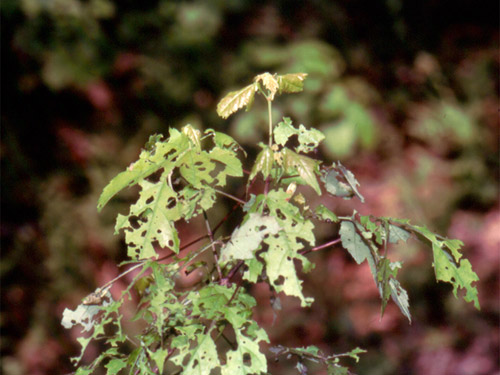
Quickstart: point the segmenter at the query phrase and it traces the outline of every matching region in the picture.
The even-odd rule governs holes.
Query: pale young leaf
[[[258,89],[257,83],[254,82],[242,89],[228,93],[217,105],[217,112],[219,116],[225,119],[235,112],[242,108],[246,106],[248,107],[253,101],[255,93]]]
[[[271,74],[266,72],[266,73],[261,74],[256,76],[254,79],[255,82],[262,82],[263,86],[269,91],[269,100],[273,100],[276,93],[279,87],[278,81],[276,79],[275,75],[271,75]]]

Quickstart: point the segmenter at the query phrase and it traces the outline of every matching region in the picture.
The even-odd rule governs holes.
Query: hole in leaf
[[[148,198],[145,203],[148,204],[152,203],[154,201],[154,197],[152,196]]]
[[[164,158],[168,160],[172,155],[176,153],[177,150],[174,148],[170,150],[165,154],[164,153]]]
[[[167,246],[168,244],[168,247],[172,248],[174,245],[174,241],[171,239],[169,240]]]
[[[283,275],[280,275],[278,279],[274,282],[274,284],[280,286],[284,284],[285,280],[285,279]]]
[[[251,367],[251,355],[250,357],[249,353],[244,353],[243,357],[243,361],[247,367],[248,366]]]
[[[140,228],[139,218],[136,216],[132,216],[130,217],[129,218],[129,222],[131,226],[133,229],[137,229]]]
[[[285,216],[280,209],[277,209],[276,211],[276,215],[279,219],[284,220],[286,220],[286,217]]]
[[[149,182],[153,183],[157,183],[160,179],[161,176],[163,172],[163,170],[161,167],[159,170],[153,173],[147,177],[145,179]]]
[[[167,201],[167,209],[171,209],[176,206],[177,201],[174,197],[170,197]]]
[[[145,230],[141,233],[141,237],[145,237],[147,233],[147,230]]]

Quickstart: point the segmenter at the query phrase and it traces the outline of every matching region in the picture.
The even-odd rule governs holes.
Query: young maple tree
[[[437,280],[451,283],[456,297],[459,289],[465,289],[464,299],[479,308],[477,289],[471,284],[479,279],[468,260],[462,258],[460,240],[445,238],[407,220],[385,217],[363,216],[354,211],[351,216],[340,217],[322,204],[312,207],[304,195],[296,190],[298,186],[308,186],[317,194],[364,201],[354,175],[340,163],[326,164],[309,156],[325,137],[319,130],[302,125],[295,127],[289,117],[275,125],[272,119],[272,104],[277,94],[301,92],[307,74],[301,73],[280,75],[265,73],[256,76],[250,85],[226,95],[218,104],[217,112],[224,119],[245,106],[249,110],[257,94],[262,95],[268,104],[269,125],[268,144],[258,143],[261,149],[246,177],[240,159],[247,154],[231,136],[211,129],[201,132],[188,124],[180,130],[170,129],[166,140],[160,135],[151,136],[137,161],[115,177],[104,189],[98,201],[98,210],[102,209],[112,197],[125,188],[135,185],[140,187],[139,197],[126,215],[118,214],[114,233],[124,232],[129,261],[123,263],[129,268],[85,298],[75,311],[65,309],[62,321],[63,327],[81,326],[85,335],[77,339],[82,347],[80,356],[71,359],[78,365],[76,375],[91,374],[102,365],[108,375],[123,373],[135,374],[232,375],[268,374],[268,357],[295,357],[300,375],[307,374],[307,363],[311,361],[325,365],[329,374],[350,374],[349,370],[340,361],[345,357],[357,358],[364,350],[357,348],[342,354],[326,354],[314,346],[302,348],[270,347],[264,352],[262,343],[269,342],[267,333],[253,318],[252,309],[257,303],[243,285],[267,282],[271,291],[298,298],[302,307],[311,306],[313,298],[305,296],[294,263],[301,263],[303,272],[309,272],[315,266],[306,257],[307,253],[329,247],[340,242],[358,264],[367,261],[381,298],[382,313],[391,298],[411,323],[408,295],[396,278],[402,262],[392,262],[387,256],[388,244],[407,241],[412,235],[432,248],[434,270]],[[228,236],[216,234],[224,220],[215,227],[210,226],[208,216],[219,195],[235,200],[235,209],[242,211],[243,219]],[[132,301],[132,287],[140,298],[134,319],[142,319],[146,327],[142,333],[131,337],[123,330],[121,308],[127,296]],[[187,222],[202,214],[208,232],[190,244],[181,244],[175,224],[181,219]],[[206,278],[187,291],[176,288],[176,277],[197,268],[207,269]],[[339,239],[317,245],[314,229],[318,221],[338,227]],[[92,340],[103,340],[107,348],[89,365],[80,365],[85,349]],[[246,178],[246,194],[242,199],[221,190],[229,178]],[[132,282],[115,301],[109,291],[114,282],[136,270]],[[258,177],[264,181],[263,191],[252,195],[248,188]],[[204,240],[205,244],[181,257],[180,251]],[[156,248],[169,249],[172,255],[160,258]],[[293,136],[296,146],[288,146]],[[210,253],[210,261],[200,255]],[[227,343],[225,350],[220,341]]]

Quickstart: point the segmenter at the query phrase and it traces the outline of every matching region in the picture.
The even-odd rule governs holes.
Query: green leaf
[[[235,152],[239,149],[243,151],[244,153],[244,151],[238,143],[230,136],[224,133],[215,131],[215,130],[208,128],[210,129],[205,130],[205,134],[211,134],[213,137],[215,145],[219,148],[225,149],[229,149]]]
[[[179,170],[182,176],[195,188],[200,189],[214,181],[214,179],[211,175],[211,172],[215,169],[216,165],[212,162],[208,153],[204,151],[199,151],[195,149],[191,149],[183,155],[179,162],[181,165]]]
[[[333,163],[331,168],[324,171],[321,178],[325,186],[325,189],[331,194],[346,199],[350,199],[356,195],[364,204],[364,197],[359,192],[357,188],[359,183],[352,172],[348,170],[339,162],[339,164]]]
[[[298,260],[302,263],[303,271],[307,272],[314,266],[303,256],[299,252],[304,246],[301,242],[307,242],[311,245],[314,245],[315,239],[313,232],[314,225],[308,220],[305,220],[298,208],[287,200],[288,196],[284,189],[270,191],[263,202],[269,208],[269,215],[274,217],[277,221],[282,230],[275,234],[263,239],[268,246],[268,250],[261,255],[265,262],[266,266],[266,273],[270,283],[277,292],[283,291],[285,294],[297,297],[301,300],[301,306],[308,306],[312,303],[313,299],[304,297],[301,286],[302,282],[298,277],[294,263],[294,259]]]
[[[333,169],[331,169],[322,175],[321,179],[324,184],[326,191],[332,195],[344,198],[345,199],[349,199],[353,197],[353,193],[348,184],[340,180],[340,173]]]
[[[261,152],[258,154],[250,175],[248,181],[250,182],[259,172],[262,174],[264,181],[270,175],[274,161],[274,155],[272,150],[268,146],[264,146]]]
[[[473,302],[475,307],[480,311],[480,305],[478,299],[478,292],[475,286],[472,286],[472,283],[479,280],[478,276],[472,269],[470,262],[464,258],[458,263],[452,262],[443,250],[439,243],[440,242],[434,242],[432,246],[434,258],[434,265],[436,277],[436,280],[451,283],[453,286],[453,293],[456,298],[458,298],[457,293],[458,289],[462,288],[466,290],[465,301],[469,302]],[[454,258],[458,261],[458,257]]]
[[[348,356],[352,358],[357,362],[359,362],[359,354],[367,353],[365,352],[367,351],[358,347],[346,353],[345,352],[344,356]]]
[[[373,261],[373,259],[370,248],[363,238],[356,230],[356,227],[354,223],[350,221],[343,221],[341,224],[339,233],[341,237],[341,241],[344,248],[348,250],[348,251],[357,263],[360,264],[367,259]]]
[[[283,121],[279,122],[277,126],[273,129],[273,135],[276,143],[280,145],[284,146],[290,137],[297,134],[297,130],[293,127],[291,119],[287,117],[283,117]]]
[[[139,184],[142,189],[138,200],[135,204],[131,206],[129,215],[125,216],[119,214],[118,216],[115,228],[115,234],[121,229],[125,229],[125,240],[128,246],[128,255],[134,259],[145,259],[158,256],[154,247],[155,241],[162,247],[168,247],[177,253],[179,250],[179,240],[177,232],[172,222],[182,217],[182,211],[178,201],[177,195],[168,184],[167,177],[163,174],[157,183],[153,183],[143,179]]]
[[[251,334],[250,337],[245,335],[241,329],[235,330],[237,345],[237,349],[230,351],[226,354],[226,364],[221,369],[221,375],[244,375],[266,373],[267,371],[267,360],[264,354],[260,351],[259,344],[260,341],[269,341],[268,337],[264,330],[260,329],[255,322],[251,322],[253,330],[256,334]]]
[[[462,254],[458,251],[463,244],[461,241],[448,239],[440,240],[437,235],[424,226],[418,226],[410,224],[407,220],[389,219],[392,221],[415,233],[420,239],[422,237],[430,242],[432,247],[434,260],[433,264],[435,272],[436,280],[452,283],[454,296],[458,298],[457,293],[460,288],[465,289],[466,293],[464,299],[468,302],[473,302],[475,306],[479,311],[480,307],[477,288],[471,284],[479,280],[478,276],[472,269],[470,262],[466,259],[462,259]]]
[[[153,352],[149,351],[149,354],[155,363],[158,368],[158,373],[161,374],[163,373],[164,363],[165,365],[165,360],[170,350],[166,349],[158,348],[157,350]]]
[[[113,358],[104,366],[107,370],[106,374],[109,375],[114,375],[118,374],[121,370],[127,367],[127,359],[125,358]]]
[[[274,137],[277,144],[284,146],[290,137],[294,135],[298,135],[299,145],[294,149],[299,152],[309,153],[316,149],[319,143],[325,138],[322,132],[314,128],[306,129],[302,124],[298,129],[293,126],[290,118],[286,117],[276,127],[273,132]]]
[[[297,252],[302,248],[293,236],[288,235],[284,232],[280,232],[277,238],[273,236],[266,239],[265,242],[269,245],[269,249],[262,256],[266,263],[266,272],[270,282],[278,293],[282,291],[287,295],[294,296],[300,299],[302,307],[310,306],[313,302],[313,298],[305,297],[302,292],[302,282],[298,277],[293,260],[297,259],[301,261],[305,268],[310,266],[309,261]]]
[[[226,149],[215,148],[210,151],[209,155],[210,159],[218,162],[224,166],[216,171],[217,173],[214,177],[216,181],[216,185],[222,186],[226,186],[226,176],[230,176],[239,177],[243,176],[243,173],[241,161],[235,156],[234,152]]]
[[[218,104],[217,108],[217,112],[219,116],[225,119],[235,112],[242,108],[246,106],[248,107],[253,101],[255,93],[258,89],[257,83],[255,82],[242,89],[228,93]]]
[[[386,257],[379,260],[377,267],[377,284],[382,300],[382,305],[381,314],[383,315],[389,298],[391,297],[401,311],[408,319],[411,324],[411,315],[409,309],[409,300],[407,292],[402,288],[400,284],[396,279],[398,270],[402,265],[398,262],[391,262]]]
[[[411,324],[411,315],[409,309],[409,298],[407,292],[401,286],[399,282],[395,278],[391,278],[389,282],[390,287],[391,291],[391,296],[393,300],[399,308],[403,314],[407,317]]]
[[[278,89],[279,94],[286,93],[295,93],[299,92],[303,90],[304,81],[308,75],[305,73],[295,73],[291,74],[279,75],[277,79],[279,87],[279,91]]]
[[[339,162],[338,163],[338,167],[346,179],[351,188],[356,196],[360,199],[361,202],[364,203],[364,198],[359,192],[357,188],[360,184],[359,183],[352,172],[348,170]]]
[[[167,174],[171,172],[175,166],[175,161],[182,155],[190,149],[191,145],[188,137],[175,129],[170,129],[170,136],[167,142],[158,141],[158,138],[150,139],[145,150],[141,152],[139,160],[129,166],[126,171],[122,172],[112,179],[104,189],[98,201],[98,210],[100,211],[114,195],[126,187],[133,186],[159,170],[163,168]],[[153,147],[150,143],[153,139],[157,141]]]
[[[400,241],[406,242],[410,236],[412,234],[406,230],[401,228],[401,227],[391,224],[389,224],[389,237],[388,241],[391,243],[396,243]]]
[[[300,155],[285,147],[281,152],[283,157],[283,164],[286,171],[289,176],[297,172],[301,178],[310,186],[315,190],[318,195],[321,195],[321,190],[317,181],[316,174],[318,171],[318,161],[315,160],[304,155]]]
[[[205,334],[203,333],[199,333],[190,338],[194,340],[196,343],[193,348],[187,350],[183,350],[180,355],[176,356],[171,359],[174,364],[182,366],[183,370],[182,375],[209,375],[213,369],[217,369],[220,365],[218,357],[217,348],[211,336],[210,337],[211,332],[210,331]],[[185,365],[182,364],[189,354],[189,359]]]
[[[336,364],[332,364],[327,366],[327,375],[348,375],[350,374],[348,368]]]
[[[260,246],[265,235],[274,235],[281,229],[278,223],[274,217],[260,215],[256,213],[250,213],[242,226],[236,229],[233,233],[230,240],[221,250],[221,261],[223,265],[232,260],[251,259],[255,256],[255,252]]]
[[[338,217],[330,210],[322,204],[316,207],[315,212],[315,213],[320,220],[328,222],[335,222],[335,223],[339,221]]]

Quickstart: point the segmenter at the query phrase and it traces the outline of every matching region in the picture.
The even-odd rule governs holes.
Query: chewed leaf
[[[67,329],[74,327],[72,326],[81,325],[84,332],[89,331],[93,328],[94,324],[93,318],[103,307],[96,305],[89,305],[79,304],[75,311],[66,308],[63,313],[63,318],[61,324]]]
[[[168,142],[161,142],[159,136],[150,137],[145,149],[141,153],[138,161],[132,164],[125,170],[112,179],[104,189],[98,201],[98,210],[100,211],[114,195],[125,188],[136,184],[163,168],[168,174],[175,166],[175,160],[188,151],[191,146],[190,139],[184,134],[175,129],[170,129],[170,134]]]
[[[225,119],[235,112],[244,107],[250,105],[253,101],[256,90],[257,91],[258,87],[256,83],[252,83],[244,88],[243,89],[231,92],[224,97],[219,103],[217,107],[217,112],[219,116]]]
[[[477,274],[473,271],[470,263],[467,259],[463,259],[458,263],[452,262],[447,255],[439,245],[438,243],[433,243],[434,266],[437,280],[451,283],[453,286],[453,292],[455,297],[458,297],[457,292],[460,287],[466,290],[465,301],[469,302],[473,302],[475,307],[479,310],[480,306],[478,299],[478,292],[475,286],[472,286],[472,283],[479,280]]]
[[[276,143],[283,146],[285,145],[290,137],[294,135],[298,135],[299,145],[294,149],[298,152],[308,153],[315,150],[320,142],[324,140],[325,136],[322,132],[314,128],[308,129],[302,124],[298,129],[293,126],[290,118],[284,117],[282,122],[277,125],[273,132]]]
[[[178,199],[177,195],[168,184],[167,178],[163,177],[158,182],[154,183],[144,180],[140,183],[141,188],[140,197],[138,201],[130,207],[130,212],[128,216],[118,215],[117,222],[115,228],[115,233],[121,229],[125,229],[125,240],[128,246],[128,255],[134,259],[145,259],[158,256],[153,244],[156,242],[163,247],[170,247],[176,254],[179,250],[179,240],[178,235],[173,223],[182,217],[182,206],[178,204]]]
[[[265,235],[274,235],[281,229],[275,218],[270,216],[263,216],[255,213],[251,213],[243,225],[234,231],[229,242],[221,249],[221,262],[224,264],[232,260],[237,260],[252,259],[256,250],[259,248]]]

